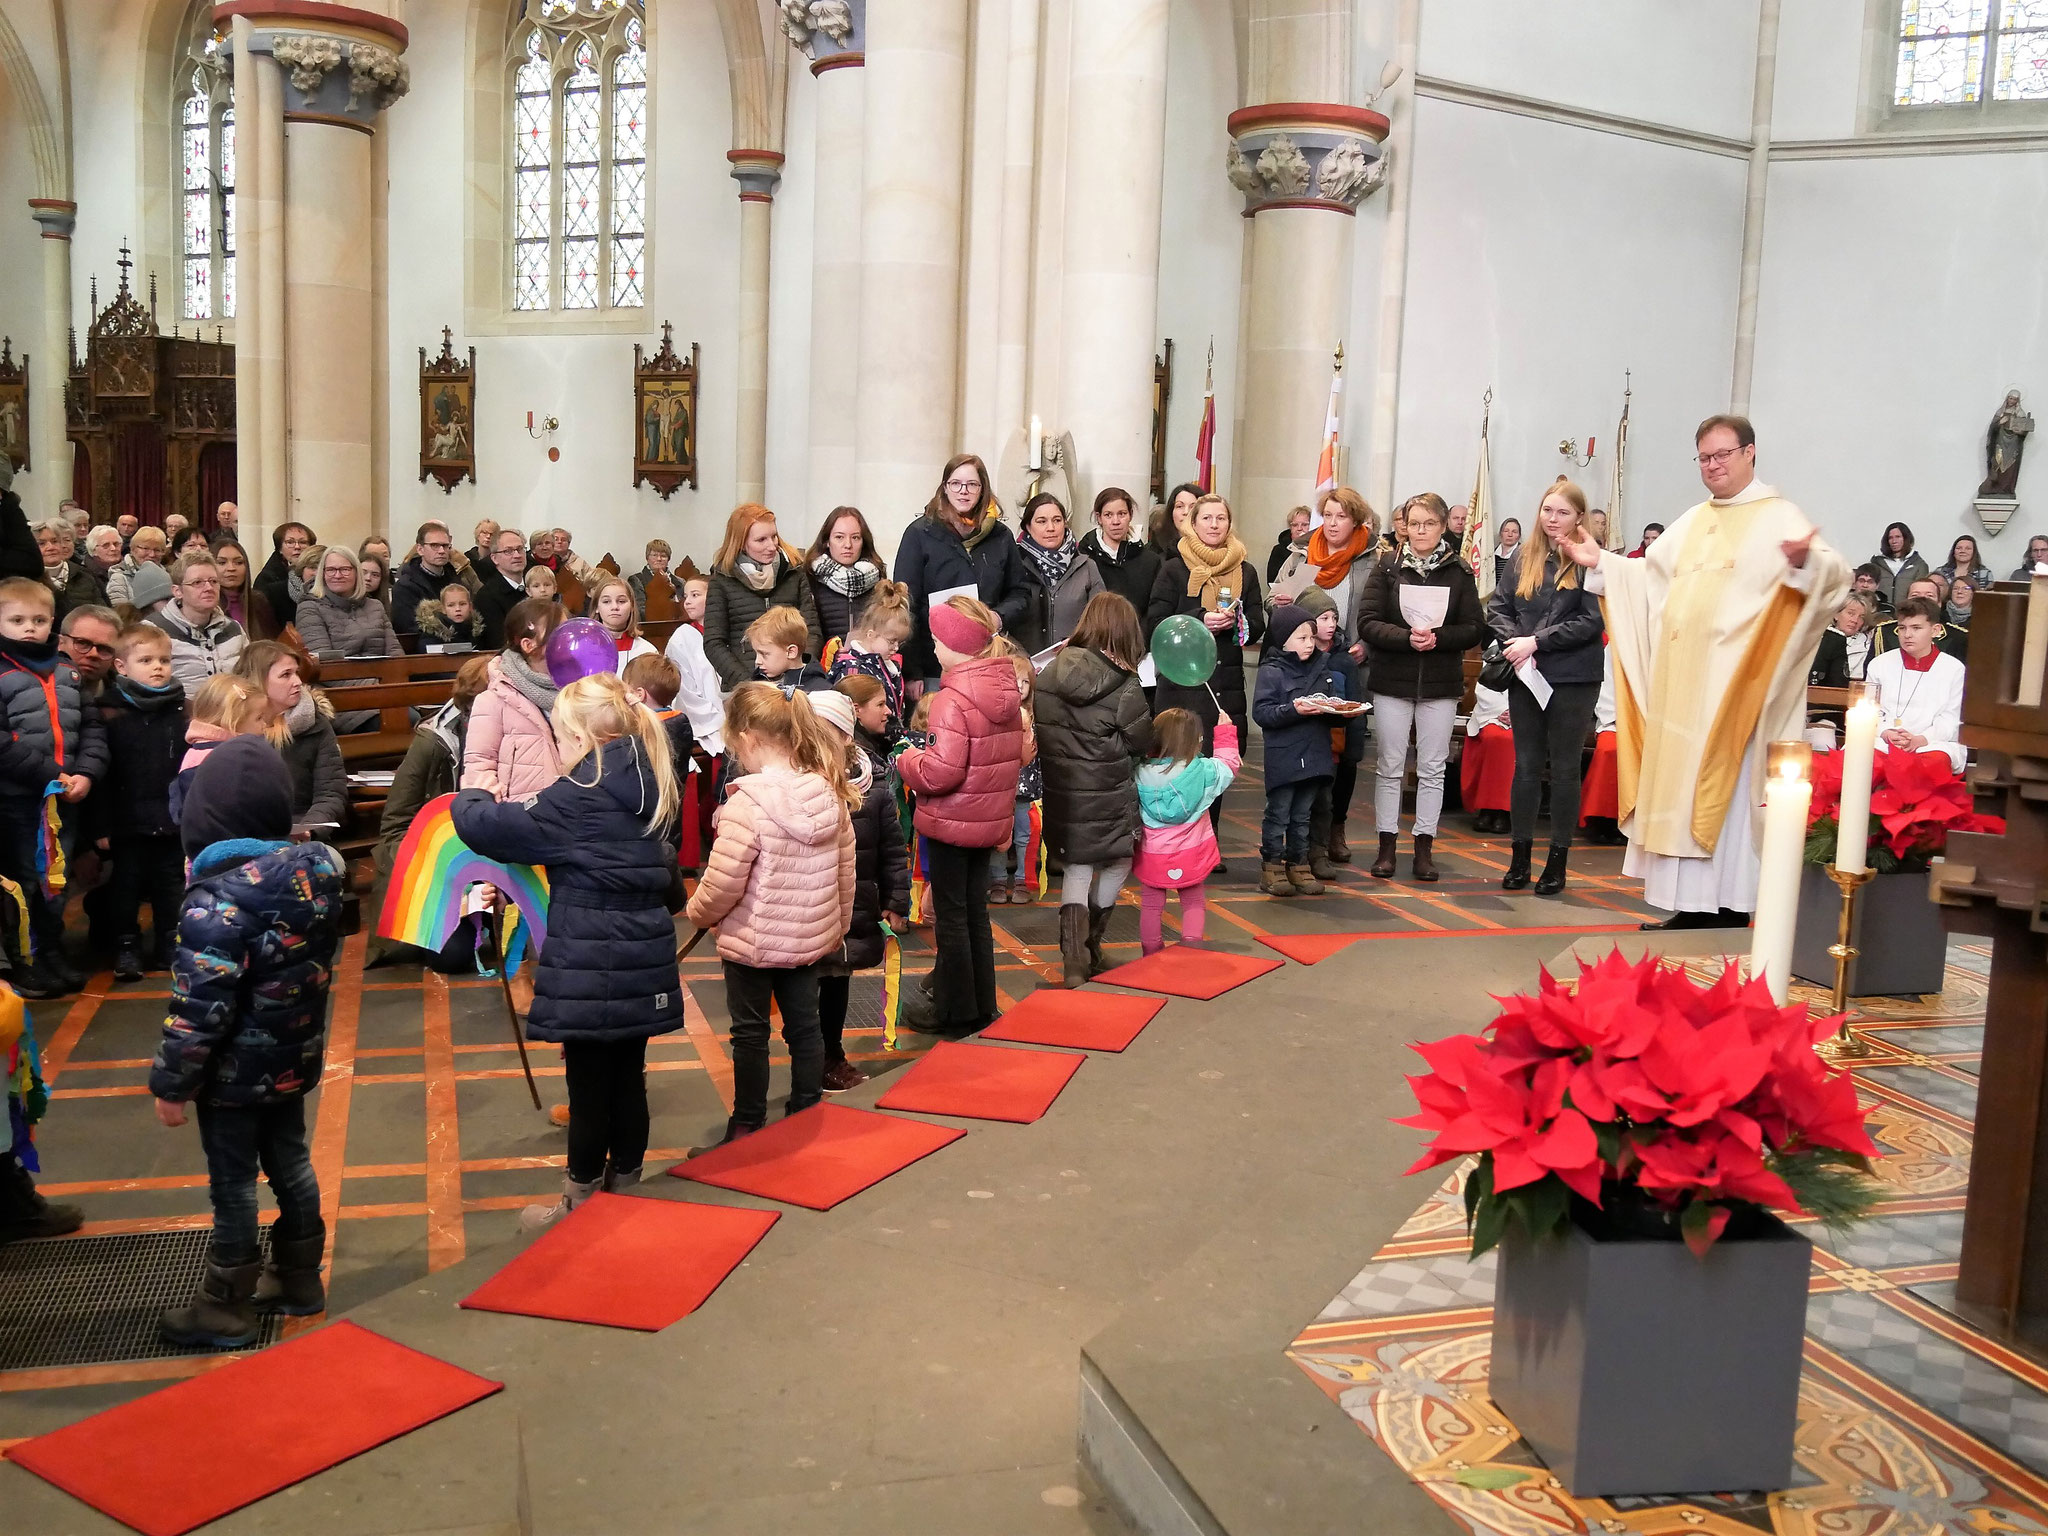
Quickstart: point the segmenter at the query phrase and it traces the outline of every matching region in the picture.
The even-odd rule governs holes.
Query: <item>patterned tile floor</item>
[[[1876,1216],[1846,1234],[1808,1226],[1816,1245],[1801,1396],[1797,1486],[1783,1491],[1620,1500],[1572,1499],[1485,1397],[1494,1264],[1466,1261],[1459,1171],[1453,1172],[1291,1346],[1289,1355],[1402,1469],[1473,1533],[1773,1532],[1775,1536],[1930,1536],[1934,1533],[2048,1533],[2048,1370],[2012,1353],[1947,1312],[1959,1250],[1988,956],[1980,947],[1954,944],[1944,992],[1921,999],[1864,999],[1855,1021],[1881,1054],[1859,1068],[1888,1193]],[[1795,987],[1795,998],[1824,1003],[1821,993]]]

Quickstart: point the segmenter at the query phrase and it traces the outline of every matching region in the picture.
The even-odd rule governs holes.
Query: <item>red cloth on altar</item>
[[[1590,817],[1618,818],[1618,791],[1616,733],[1612,730],[1605,730],[1598,733],[1593,754],[1582,783],[1580,825],[1584,826]]]
[[[1497,722],[1484,726],[1477,734],[1466,736],[1462,753],[1460,784],[1463,808],[1468,811],[1508,811],[1515,763],[1514,744],[1510,728]]]

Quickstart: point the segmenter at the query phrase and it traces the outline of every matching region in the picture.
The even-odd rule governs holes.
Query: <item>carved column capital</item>
[[[771,202],[779,181],[785,157],[780,152],[747,149],[729,151],[727,157],[731,165],[730,175],[740,184],[741,201]]]
[[[1371,110],[1334,104],[1278,103],[1243,108],[1229,115],[1225,171],[1232,185],[1244,194],[1246,217],[1272,207],[1316,207],[1349,214],[1383,182],[1385,166],[1381,147],[1391,126],[1384,116]]]
[[[371,129],[379,113],[410,91],[409,67],[401,55],[409,39],[405,28],[387,17],[339,6],[303,4],[301,0],[237,0],[215,8],[217,23],[234,14],[247,15],[252,25],[250,52],[272,56],[285,75],[284,117],[288,120],[325,121]]]
[[[794,46],[810,60],[813,75],[838,67],[858,67],[864,63],[865,27],[865,0],[776,0],[782,28]]]
[[[77,206],[74,202],[55,199],[29,199],[31,218],[41,226],[41,234],[44,239],[70,240],[75,226]]]

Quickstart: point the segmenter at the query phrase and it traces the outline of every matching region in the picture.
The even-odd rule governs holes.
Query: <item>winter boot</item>
[[[1097,908],[1091,903],[1088,910],[1089,914],[1086,942],[1088,961],[1088,974],[1091,979],[1111,968],[1104,952],[1107,928],[1115,906]]]
[[[68,995],[82,991],[88,980],[86,974],[73,965],[63,952],[61,946],[54,941],[49,944],[40,962],[46,975]]]
[[[0,1151],[0,1244],[33,1239],[62,1236],[77,1230],[84,1222],[84,1212],[76,1206],[48,1202],[36,1189],[31,1175],[10,1152]]]
[[[1300,895],[1318,895],[1325,893],[1326,887],[1316,876],[1311,866],[1307,864],[1288,864],[1286,868],[1287,878],[1296,893]]]
[[[760,1129],[759,1125],[743,1125],[730,1118],[723,1135],[717,1142],[690,1148],[686,1155],[686,1160],[692,1160],[706,1155]]]
[[[1037,897],[1035,882],[1031,882],[1020,876],[1011,886],[1009,900],[1011,905],[1026,906],[1035,904]]]
[[[1416,881],[1428,883],[1436,882],[1440,877],[1433,859],[1433,834],[1415,834],[1413,840],[1412,874]]]
[[[1510,865],[1501,882],[1501,889],[1508,891],[1519,891],[1527,888],[1530,883],[1532,844],[1531,840],[1516,840],[1511,843],[1511,858]]]
[[[1337,864],[1349,864],[1352,860],[1352,854],[1346,836],[1344,825],[1340,822],[1334,824],[1328,840],[1327,848],[1329,860]]]
[[[604,1190],[615,1192],[637,1185],[641,1182],[643,1174],[643,1166],[636,1166],[630,1169],[622,1170],[615,1167],[609,1167],[603,1181]]]
[[[1289,879],[1286,865],[1282,862],[1267,860],[1262,863],[1260,890],[1262,894],[1278,897],[1293,897],[1298,893]]]
[[[1078,988],[1087,981],[1090,974],[1087,942],[1090,924],[1090,909],[1083,904],[1063,904],[1060,908],[1060,943],[1063,965],[1063,987]]]
[[[530,1205],[521,1212],[521,1228],[528,1231],[542,1230],[580,1205],[601,1188],[602,1178],[580,1183],[565,1176],[562,1194],[558,1200]]]
[[[256,1341],[261,1327],[253,1299],[263,1266],[257,1261],[226,1268],[209,1257],[197,1297],[189,1305],[166,1312],[160,1319],[160,1331],[166,1342],[187,1347],[242,1348]]]
[[[120,938],[114,965],[114,975],[116,980],[124,983],[142,980],[145,971],[139,934]]]
[[[1565,888],[1569,854],[1569,850],[1552,845],[1549,850],[1543,871],[1535,886],[1536,895],[1557,895]]]
[[[1330,882],[1338,879],[1340,872],[1336,864],[1331,861],[1325,845],[1312,843],[1309,852],[1309,866],[1318,881]]]
[[[1397,834],[1382,832],[1378,834],[1378,852],[1369,872],[1376,878],[1391,879],[1396,873]]]
[[[270,1264],[263,1269],[254,1293],[254,1306],[260,1311],[275,1311],[290,1316],[312,1316],[325,1310],[325,1295],[320,1273],[325,1244],[325,1231],[300,1239],[278,1239],[273,1230]]]

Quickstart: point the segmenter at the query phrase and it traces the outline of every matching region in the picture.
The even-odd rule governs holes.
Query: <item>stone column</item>
[[[822,519],[832,506],[853,503],[858,493],[856,424],[860,335],[862,160],[865,83],[865,0],[852,0],[844,17],[823,17],[819,27],[785,18],[785,31],[808,60],[816,82],[808,462],[809,518]]]
[[[1167,0],[1088,0],[1072,11],[1063,256],[1060,401],[1054,430],[1072,433],[1078,462],[1073,472],[1073,495],[1079,505],[1107,484],[1123,487],[1142,505],[1149,499],[1167,52]]]
[[[375,222],[372,137],[379,114],[409,88],[403,26],[367,11],[334,7],[331,19],[302,6],[289,16],[238,16],[235,56],[254,74],[254,143],[242,159],[256,174],[250,201],[255,282],[240,284],[245,306],[237,324],[238,403],[254,400],[255,453],[238,453],[238,470],[257,460],[257,537],[286,520],[306,521],[324,541],[358,542],[372,531],[375,502]]]
[[[858,501],[883,547],[890,548],[931,496],[945,461],[955,450],[968,6],[966,0],[870,0],[866,13],[866,93],[862,169],[860,337],[856,404]]]
[[[772,202],[784,157],[779,152],[751,149],[730,151],[731,174],[740,186],[741,216],[739,258],[736,454],[736,500],[758,503],[765,495],[768,388],[770,247]]]
[[[1419,45],[1421,0],[1401,0],[1393,63],[1400,71],[1387,96],[1387,116],[1398,125],[1398,142],[1389,146],[1392,169],[1388,181],[1379,286],[1374,389],[1367,445],[1369,455],[1365,494],[1386,525],[1395,502],[1394,477],[1398,422],[1398,395],[1405,312],[1405,289],[1415,142],[1415,79]]]
[[[1334,351],[1348,329],[1353,214],[1381,180],[1380,150],[1389,122],[1378,112],[1332,103],[1283,102],[1242,108],[1228,118],[1227,175],[1245,197],[1245,214],[1252,222],[1239,396],[1244,401],[1232,480],[1239,535],[1249,547],[1265,547],[1292,507],[1305,502],[1313,489],[1323,434]]]
[[[67,397],[71,344],[71,243],[77,204],[58,199],[31,199],[31,217],[41,226],[43,263],[43,331],[38,361],[31,361],[31,419],[28,424],[32,471],[40,491],[41,511],[53,516],[59,503],[71,495],[73,451],[67,435]]]

